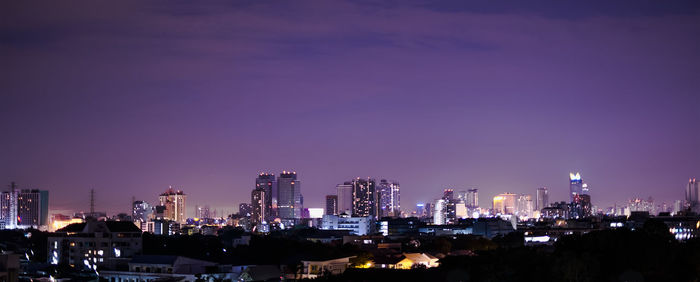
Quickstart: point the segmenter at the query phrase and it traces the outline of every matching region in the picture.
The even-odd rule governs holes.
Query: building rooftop
[[[141,232],[141,229],[136,226],[133,222],[127,221],[90,221],[83,223],[74,223],[67,226],[56,231],[56,233],[78,233],[109,232]]]

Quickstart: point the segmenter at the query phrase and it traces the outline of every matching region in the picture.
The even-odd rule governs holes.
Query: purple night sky
[[[443,188],[480,188],[480,206],[490,208],[490,197],[503,192],[534,194],[537,187],[549,187],[551,201],[567,199],[569,171],[579,171],[590,187],[593,204],[602,208],[636,197],[653,197],[657,202],[681,199],[689,177],[700,177],[700,2],[658,1],[553,1],[503,2],[490,6],[491,1],[450,1],[439,4],[416,1],[229,1],[135,1],[38,2],[2,1],[0,12],[0,179],[3,189],[13,180],[22,188],[50,189],[52,210],[87,210],[90,187],[96,190],[98,211],[127,212],[132,196],[152,202],[170,185],[187,192],[190,217],[196,204],[234,212],[240,202],[249,202],[257,172],[298,171],[306,207],[323,207],[323,195],[335,193],[335,185],[356,176],[394,179],[400,181],[403,210],[439,197]]]

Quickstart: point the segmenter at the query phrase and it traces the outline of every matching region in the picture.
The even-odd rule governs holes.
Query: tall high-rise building
[[[447,202],[443,199],[437,199],[434,205],[433,216],[433,224],[440,225],[442,225],[446,223],[445,210],[445,202]]]
[[[248,203],[241,203],[240,202],[239,207],[238,215],[244,217],[250,216],[252,213],[252,206]]]
[[[378,191],[379,204],[378,217],[396,217],[400,216],[400,187],[398,182],[394,181],[387,181],[386,179],[382,179],[379,184]]]
[[[548,189],[545,187],[539,187],[541,188],[537,188],[535,207],[536,212],[537,211],[541,211],[541,210],[549,205]]]
[[[14,182],[10,183],[10,191],[2,192],[0,200],[0,218],[2,221],[2,225],[7,229],[13,229],[17,228],[17,201],[19,192]]]
[[[266,201],[267,197],[267,193],[264,187],[258,187],[251,192],[251,208],[252,206],[251,223],[254,225],[264,222],[266,219],[267,205]]]
[[[584,183],[581,177],[580,173],[569,173],[570,185],[570,203],[571,207],[569,213],[569,218],[581,218],[589,216],[592,214],[592,206],[591,199],[589,193],[589,189],[588,184]]]
[[[326,205],[325,214],[328,215],[338,215],[338,195],[326,195]]]
[[[302,206],[301,181],[297,179],[297,175],[296,172],[291,172],[283,171],[277,180],[277,190],[278,194],[277,199],[278,218],[291,220],[296,219],[301,219],[303,207]]]
[[[455,214],[457,219],[461,219],[469,217],[468,210],[464,201],[465,200],[458,200],[460,201],[455,204]]]
[[[132,218],[134,221],[147,222],[152,214],[153,214],[154,208],[148,202],[137,200],[132,203]]]
[[[352,181],[353,193],[353,209],[352,216],[357,217],[363,217],[370,216],[376,219],[377,215],[377,197],[375,180],[370,178],[366,179],[362,179],[358,177]]]
[[[5,228],[10,229],[21,227],[36,227],[48,225],[48,191],[35,189],[29,189],[17,190],[15,184],[12,182],[10,191],[4,192],[0,195],[0,218]]]
[[[527,195],[523,194],[518,196],[517,203],[517,215],[520,217],[532,217],[533,215],[534,207],[531,195]]]
[[[421,203],[418,203],[416,206],[415,213],[416,217],[421,218],[425,217],[426,216],[425,205]]]
[[[454,189],[444,189],[443,195],[444,205],[444,224],[453,224],[457,222],[456,207],[456,200],[454,196]]]
[[[511,215],[515,213],[516,207],[516,194],[508,193],[504,193],[498,195],[493,198],[493,207],[494,213],[507,214]]]
[[[573,203],[576,196],[582,194],[583,187],[583,182],[579,173],[573,174],[575,173],[571,173],[569,174],[570,182],[570,192],[569,194],[570,198],[570,202],[572,202]]]
[[[20,226],[44,226],[48,224],[48,191],[33,189],[32,190],[24,189],[18,194],[17,201],[17,217],[18,215],[17,224]]]
[[[195,208],[195,217],[198,218],[213,218],[216,213],[216,211],[213,212],[213,215],[212,213],[209,205],[200,206],[196,205]]]
[[[693,212],[700,213],[700,183],[694,178],[690,179],[686,188],[685,195],[685,199],[688,206]]]
[[[466,200],[465,203],[468,209],[473,209],[478,208],[478,189],[474,188],[472,189],[468,189],[466,196]]]
[[[351,180],[342,184],[336,184],[338,209],[337,212],[340,216],[340,214],[352,215],[353,209],[353,186]]]
[[[452,189],[444,189],[443,194],[442,200],[443,199],[449,201],[454,200],[454,190]]]
[[[275,218],[277,213],[277,207],[278,203],[277,194],[277,185],[275,175],[271,173],[260,173],[256,179],[256,185],[255,189],[264,189],[266,198],[264,200],[265,205],[265,209],[264,213],[266,216],[265,220],[271,220]]]
[[[160,206],[164,206],[165,210],[163,215],[164,219],[172,220],[181,224],[186,223],[186,196],[183,191],[179,190],[173,190],[172,186],[159,196],[159,200]]]

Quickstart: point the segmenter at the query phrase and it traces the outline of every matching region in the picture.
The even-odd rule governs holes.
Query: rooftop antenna
[[[90,213],[93,217],[94,215],[94,189],[91,189],[90,194]]]

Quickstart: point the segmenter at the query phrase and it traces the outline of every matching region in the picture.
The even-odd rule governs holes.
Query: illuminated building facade
[[[48,207],[48,191],[43,190],[31,189],[16,190],[16,186],[12,182],[10,191],[0,193],[0,226],[6,229],[25,228],[32,227],[37,228],[41,226],[48,226],[49,222]]]
[[[132,219],[136,222],[145,222],[149,220],[153,213],[154,208],[148,202],[137,200],[139,201],[134,201],[132,204]]]
[[[532,197],[531,195],[527,195],[523,194],[524,195],[519,195],[517,201],[517,213],[518,217],[523,218],[528,218],[533,216],[534,208]]]
[[[266,203],[267,195],[267,191],[263,188],[257,188],[252,191],[251,196],[251,205],[252,209],[251,220],[251,224],[256,225],[262,223],[266,220],[266,211],[268,211]]]
[[[297,175],[296,172],[291,172],[283,171],[277,180],[277,203],[278,217],[282,219],[290,220],[301,219],[303,207],[302,206],[301,181],[297,179]]]
[[[454,196],[454,189],[444,189],[443,193],[444,207],[444,224],[453,224],[457,222],[456,206],[457,202]]]
[[[246,217],[251,215],[252,213],[252,207],[250,204],[246,203],[242,203],[240,204],[239,205],[239,210],[238,214],[243,217]]]
[[[433,224],[438,225],[442,225],[446,223],[446,218],[445,205],[446,201],[444,199],[440,199],[435,202],[434,206],[433,217]]]
[[[326,195],[326,203],[325,214],[330,215],[337,215],[338,213],[338,195]]]
[[[541,210],[549,205],[549,200],[548,189],[545,187],[541,187],[539,188],[538,188],[536,193],[535,210],[537,211],[541,211]]]
[[[389,181],[385,179],[381,179],[379,184],[378,191],[378,199],[379,203],[378,216],[381,217],[396,217],[400,216],[400,184],[396,181]]]
[[[21,227],[29,227],[48,226],[48,191],[32,189],[33,190],[24,189],[19,192],[17,198],[17,225]]]
[[[352,209],[352,217],[365,217],[369,216],[376,219],[377,213],[377,197],[375,180],[370,178],[366,179],[362,179],[358,177],[352,181],[353,202]]]
[[[98,266],[104,266],[112,268],[119,266],[126,266],[128,262],[133,256],[142,252],[142,230],[129,221],[87,221],[89,222],[71,224],[50,234],[47,240],[49,263],[54,265],[63,264],[74,266],[78,268],[89,268],[96,271]]]
[[[574,203],[576,195],[578,195],[582,194],[583,186],[583,182],[579,173],[573,174],[575,173],[571,173],[569,174],[570,184],[570,192],[569,194],[570,198],[570,202]]]
[[[359,217],[352,217],[344,215],[324,215],[322,219],[321,229],[328,230],[349,230],[351,234],[356,235],[365,235],[373,233],[375,229],[374,226],[374,220],[371,216]]]
[[[696,213],[700,213],[700,183],[694,178],[689,180],[685,193],[685,197],[686,203],[691,210]]]
[[[425,204],[419,203],[416,206],[415,212],[415,216],[419,218],[421,218],[426,217]]]
[[[261,189],[265,191],[264,208],[265,220],[270,220],[274,219],[277,215],[278,203],[277,192],[277,185],[275,175],[271,173],[260,173],[256,179],[256,184],[255,189]]]
[[[159,200],[160,206],[164,207],[162,218],[174,221],[183,224],[186,222],[186,196],[183,191],[179,190],[174,190],[170,186],[168,190],[167,190],[159,196]]]
[[[353,211],[353,186],[352,182],[344,182],[346,183],[336,185],[338,209],[336,214],[344,214],[351,215]]]
[[[465,203],[467,208],[469,209],[473,209],[478,208],[479,204],[478,203],[478,189],[474,188],[475,189],[468,189],[467,191]]]
[[[516,208],[516,194],[508,193],[504,193],[498,195],[493,198],[493,206],[494,213],[507,214],[511,215],[515,214]]]
[[[569,214],[570,218],[583,218],[592,215],[592,206],[591,199],[589,193],[589,189],[588,184],[584,183],[581,177],[580,173],[569,173],[570,187],[570,198],[571,198]]]

